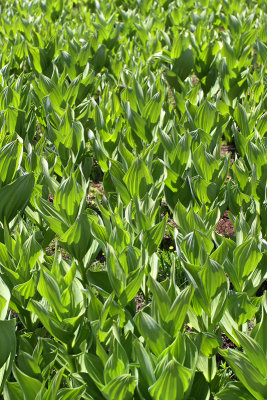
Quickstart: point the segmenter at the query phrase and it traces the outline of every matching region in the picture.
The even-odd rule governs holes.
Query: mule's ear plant
[[[263,400],[267,398],[266,331],[267,192],[266,187],[267,155],[265,97],[266,28],[264,21],[265,5],[263,1],[226,1],[206,0],[169,2],[165,0],[129,2],[121,1],[17,0],[1,3],[0,24],[0,261],[0,398],[4,400],[195,400]]]

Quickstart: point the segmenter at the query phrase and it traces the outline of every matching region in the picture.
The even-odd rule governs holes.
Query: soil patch
[[[231,236],[235,236],[234,227],[229,217],[229,210],[226,210],[222,218],[220,219],[216,228],[216,232],[222,236],[229,238]]]

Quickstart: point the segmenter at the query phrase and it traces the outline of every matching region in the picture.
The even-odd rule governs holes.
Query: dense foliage
[[[0,6],[0,398],[6,400],[128,400],[200,400],[263,400],[267,398],[267,293],[263,289],[266,278],[267,252],[267,199],[266,74],[266,3],[262,0],[156,0],[76,0],[6,0]],[[227,210],[235,231],[228,235],[216,233],[216,227]],[[222,145],[230,145],[235,151],[222,154]]]

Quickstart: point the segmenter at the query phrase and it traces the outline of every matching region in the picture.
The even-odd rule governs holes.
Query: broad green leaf
[[[4,400],[12,400],[14,399],[19,400],[24,400],[24,397],[23,392],[17,382],[6,382],[4,388],[3,392]]]
[[[69,389],[67,388],[60,389],[57,394],[57,396],[56,400],[77,400],[81,399],[85,391],[85,385],[78,387]]]
[[[168,318],[170,310],[171,304],[171,302],[167,293],[161,284],[154,279],[150,276],[149,278],[148,285],[153,295],[153,301],[155,301],[155,303],[159,311],[161,318],[165,321],[167,317]]]
[[[183,51],[178,59],[175,59],[173,66],[173,70],[179,77],[182,81],[184,80],[189,76],[194,65],[194,62],[193,51],[189,48],[184,51]]]
[[[250,394],[248,390],[239,382],[228,382],[224,388],[218,392],[215,396],[215,400],[254,400],[254,398],[252,394]]]
[[[210,333],[202,332],[197,335],[195,342],[197,346],[201,352],[205,357],[211,357],[217,353],[218,348],[220,344],[218,339],[216,335],[212,333]]]
[[[199,357],[197,363],[197,369],[203,373],[205,379],[209,384],[215,378],[217,370],[216,356],[208,357],[207,357],[200,352],[199,355]]]
[[[9,377],[16,352],[16,337],[15,333],[16,323],[15,319],[10,320],[0,321],[0,329],[1,333],[0,340],[1,347],[0,358],[0,393],[2,392],[3,386],[7,378]]]
[[[197,394],[201,399],[205,400],[209,400],[210,398],[210,390],[208,382],[205,380],[204,375],[200,372],[196,372],[194,378],[193,384],[191,389],[191,393],[193,394]],[[189,397],[189,399],[193,400],[196,398],[194,397]]]
[[[1,184],[0,187],[10,183],[14,177],[15,174],[20,164],[22,157],[23,144],[21,139],[18,138],[16,141],[9,143],[0,149],[0,180]]]
[[[147,142],[146,129],[146,123],[144,119],[136,112],[131,108],[129,103],[128,101],[125,105],[125,113],[130,125],[133,130],[143,141]]]
[[[140,333],[144,338],[148,346],[151,350],[157,356],[167,347],[168,347],[171,341],[171,338],[167,332],[157,324],[155,320],[150,316],[147,313],[140,311],[134,318],[135,323]]]
[[[68,230],[69,226],[66,220],[61,214],[61,213],[57,211],[53,204],[52,204],[48,201],[40,197],[36,202],[37,207],[39,211],[45,220],[48,224],[52,231],[54,231],[57,235],[61,236],[62,235]]]
[[[126,283],[126,276],[125,272],[122,267],[114,250],[109,244],[107,247],[107,271],[110,283],[113,289],[117,295],[119,297],[122,293],[125,287]]]
[[[196,230],[186,235],[183,239],[181,243],[181,247],[188,259],[191,264],[199,265],[200,264],[205,264],[207,257],[211,252],[213,248],[213,244],[211,240],[207,238],[204,234]]]
[[[40,391],[42,387],[42,383],[40,381],[25,374],[19,369],[17,368],[15,364],[13,366],[13,373],[23,392],[25,400],[35,400],[35,399],[37,395]]]
[[[97,224],[93,221],[92,222],[91,227],[91,231],[94,237],[105,247],[107,242],[108,242],[108,235],[105,227],[101,225]]]
[[[262,314],[261,319],[259,325],[255,328],[256,330],[254,338],[261,347],[267,356],[267,342],[266,338],[267,320],[267,292],[265,291],[262,298],[261,306],[261,310]]]
[[[243,348],[252,365],[254,365],[265,378],[267,379],[267,361],[266,356],[263,350],[257,342],[252,338],[246,334],[243,333],[236,330],[235,329],[235,334],[240,344]]]
[[[7,286],[0,276],[0,320],[4,320],[6,316],[8,310],[10,298],[10,292]]]
[[[47,56],[46,58],[46,53],[44,49],[41,49],[37,47],[29,46],[28,49],[29,58],[33,68],[35,72],[37,72],[39,74],[44,73],[50,62],[49,58]]]
[[[137,294],[141,286],[145,272],[145,270],[143,267],[139,267],[136,271],[133,271],[129,276],[128,274],[128,279],[130,278],[131,279],[122,293],[119,298],[119,302],[122,306],[126,306]]]
[[[107,271],[99,271],[93,272],[89,270],[87,272],[87,276],[90,283],[91,284],[96,287],[97,290],[101,292],[101,291],[105,293],[106,295],[111,293],[112,289],[112,287],[109,281]]]
[[[158,120],[161,112],[162,106],[163,101],[162,96],[160,92],[159,92],[155,94],[145,106],[142,114],[145,119],[149,119],[151,123],[156,123]]]
[[[211,204],[215,200],[218,195],[219,191],[217,184],[213,182],[209,182],[199,176],[195,176],[191,181],[193,189],[199,201],[199,202]]]
[[[124,374],[116,378],[111,381],[103,388],[102,392],[104,395],[106,399],[111,400],[115,399],[118,400],[132,400],[136,385],[136,378],[128,374]]]
[[[151,395],[154,400],[177,399],[183,399],[185,393],[189,386],[193,371],[183,366],[176,361],[172,359],[166,366],[163,373],[160,377],[149,389]]]
[[[182,233],[184,235],[188,234],[188,233],[192,232],[195,227],[195,223],[194,226],[190,226],[190,224],[187,218],[188,213],[186,209],[180,201],[179,200],[175,207],[173,214],[173,218],[179,229]]]
[[[246,279],[249,275],[256,267],[260,261],[262,257],[262,255],[257,245],[257,242],[255,238],[250,238],[235,249],[234,254],[234,258],[233,262],[241,287],[242,287]]]
[[[104,374],[105,384],[107,384],[114,379],[123,374],[128,372],[128,366],[124,365],[123,361],[122,360],[118,358],[116,354],[112,354],[107,361],[104,370]]]
[[[54,199],[54,206],[60,213],[70,224],[74,223],[79,211],[80,205],[84,195],[83,189],[75,179],[73,173],[70,177],[63,181],[61,183],[55,194]]]
[[[134,161],[123,179],[123,180],[130,192],[131,196],[137,195],[141,200],[144,196],[149,190],[150,186],[153,182],[150,174],[148,169],[146,165],[142,159],[138,157]]]
[[[44,396],[44,400],[56,400],[57,398],[57,394],[59,390],[63,376],[64,372],[64,367],[57,371],[57,372],[54,376],[50,383],[49,381],[48,389],[45,394]]]
[[[12,183],[7,185],[0,188],[0,220],[4,223],[5,219],[8,224],[15,216],[16,216],[17,212],[24,210],[31,196],[32,191],[34,186],[34,177],[32,173],[30,174],[26,174],[18,178]],[[9,200],[12,199],[12,201]]]
[[[219,167],[218,160],[217,160],[210,154],[206,152],[204,147],[201,143],[196,149],[193,154],[193,162],[197,172],[201,177],[207,181],[211,181],[212,178],[214,173],[218,168]]]
[[[247,114],[246,111],[243,106],[239,103],[238,103],[236,108],[235,109],[234,116],[236,121],[240,128],[242,134],[246,137],[247,137],[250,135],[250,131]]]
[[[92,238],[90,226],[90,219],[88,215],[84,212],[79,216],[71,227],[60,237],[60,241],[67,250],[80,262],[81,262],[84,257],[92,245]]]
[[[36,290],[36,285],[33,278],[31,278],[31,279],[21,284],[16,285],[13,290],[13,292],[16,292],[26,299],[28,299],[35,296]]]
[[[70,331],[65,329],[62,325],[62,322],[61,325],[52,318],[50,313],[45,309],[43,305],[36,301],[31,299],[28,305],[27,310],[36,314],[46,329],[52,336],[61,341],[64,343],[71,343],[73,338],[73,337]]]
[[[85,366],[88,373],[97,386],[101,391],[104,386],[104,367],[100,358],[93,354],[89,353],[88,353],[86,354],[85,355]]]
[[[156,380],[152,363],[147,351],[146,350],[142,344],[141,342],[136,339],[133,344],[137,357],[140,367],[141,372],[145,379],[148,386],[152,385]]]
[[[166,221],[165,219],[159,223],[148,230],[144,232],[142,240],[143,243],[148,252],[149,256],[150,256],[155,252],[156,252],[163,238],[164,233],[165,231]]]
[[[173,337],[175,337],[180,329],[181,329],[184,323],[184,321],[186,317],[188,309],[189,308],[194,291],[193,285],[189,285],[189,286],[179,293],[176,298],[170,309],[166,319],[165,318],[166,321],[169,325],[169,331]]]
[[[63,305],[61,299],[61,295],[59,287],[57,283],[50,273],[43,268],[41,270],[39,282],[37,288],[42,297],[46,298],[52,308],[57,316],[58,320],[62,320],[64,314],[68,311]]]
[[[60,92],[59,86],[49,78],[46,76],[40,73],[38,83],[39,87],[43,94],[43,96],[45,96],[49,95],[49,99],[51,100],[52,104],[56,106],[60,106],[62,101],[63,97]]]
[[[37,360],[35,360],[33,356],[32,356],[28,353],[24,351],[20,350],[19,354],[16,360],[18,368],[23,372],[29,376],[33,378],[40,379],[42,379],[41,370],[37,362]]]
[[[264,400],[267,395],[267,381],[263,376],[244,354],[236,350],[229,349],[225,350],[219,350],[220,354],[222,355],[233,370],[237,377],[241,382],[254,397],[255,399],[260,400]]]
[[[122,200],[126,205],[131,201],[131,197],[124,183],[118,179],[114,176],[112,176],[112,180],[116,189],[116,190],[120,196]]]
[[[195,122],[196,126],[204,131],[208,133],[210,133],[216,121],[216,109],[209,101],[205,101],[199,108],[197,111],[197,116]]]

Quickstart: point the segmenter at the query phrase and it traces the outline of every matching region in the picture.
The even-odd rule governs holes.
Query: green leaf
[[[239,382],[228,382],[224,388],[218,392],[215,396],[215,400],[254,400],[254,398],[244,386]]]
[[[38,82],[39,88],[42,92],[44,97],[48,95],[53,105],[57,107],[60,106],[63,99],[63,97],[60,92],[60,90],[58,86],[55,82],[46,76],[40,73]]]
[[[33,378],[39,379],[41,378],[42,380],[41,370],[37,362],[38,361],[34,359],[34,357],[24,351],[20,350],[19,354],[16,360],[17,364],[21,371]]]
[[[0,181],[2,184],[0,187],[10,183],[14,177],[15,174],[20,164],[22,158],[23,150],[23,143],[20,138],[4,146],[0,150]]]
[[[267,381],[254,365],[252,365],[248,358],[242,353],[236,350],[228,349],[226,350],[220,350],[219,352],[225,359],[241,382],[254,397],[254,398],[258,400],[262,400],[266,399],[267,395]]]
[[[126,102],[125,107],[125,113],[130,125],[133,130],[140,138],[146,142],[147,142],[147,137],[145,127],[146,127],[146,123],[144,119],[136,112],[131,108],[129,102]]]
[[[122,200],[126,205],[131,201],[131,197],[127,189],[127,188],[123,182],[118,179],[114,176],[112,176],[112,180],[116,189],[117,192],[120,196]]]
[[[105,227],[101,225],[97,224],[93,221],[92,222],[91,227],[91,231],[94,237],[100,242],[103,247],[105,247],[107,242],[108,242],[108,235]]]
[[[201,143],[196,149],[193,154],[193,162],[197,172],[201,177],[207,181],[211,181],[214,173],[218,168],[219,167],[218,160],[217,160],[210,154],[205,151],[205,148]]]
[[[190,392],[193,394],[197,394],[197,396],[203,400],[209,400],[210,398],[210,390],[209,385],[204,376],[201,372],[196,372],[191,390]],[[190,400],[198,400],[193,396],[194,397],[189,397]]]
[[[0,357],[0,393],[2,392],[3,386],[10,373],[15,356],[16,352],[16,337],[15,333],[16,323],[16,319],[0,321],[0,332],[1,330],[0,341],[1,348]]]
[[[236,121],[240,128],[241,133],[246,137],[247,137],[250,135],[250,131],[247,114],[246,111],[243,106],[239,103],[238,102],[236,109],[235,107],[234,117]]]
[[[52,204],[48,201],[40,197],[36,202],[36,205],[38,210],[49,226],[53,232],[55,232],[57,235],[62,236],[69,228],[69,226],[66,220],[61,214],[61,213],[57,211],[53,204]]]
[[[29,202],[34,185],[35,180],[33,175],[32,173],[26,174],[18,178],[12,183],[0,188],[0,221],[9,223],[16,215],[18,211],[23,211]],[[12,199],[12,201],[9,200]]]
[[[107,361],[104,370],[104,374],[105,384],[109,383],[111,381],[121,375],[128,372],[128,366],[124,365],[123,361],[118,358],[116,354],[112,354]]]
[[[262,314],[260,322],[256,329],[255,335],[254,337],[257,342],[261,347],[264,351],[266,355],[267,353],[267,341],[266,337],[267,321],[267,293],[266,290],[262,297],[261,308]]]
[[[243,243],[235,249],[234,254],[234,258],[233,262],[236,273],[241,286],[244,284],[246,279],[249,275],[256,267],[260,261],[262,257],[260,250],[258,249],[257,242],[255,238],[250,238]]]
[[[60,243],[73,255],[71,256],[75,257],[80,263],[92,245],[92,238],[90,226],[91,221],[89,216],[84,212],[76,219],[74,224],[60,237]]]
[[[187,210],[180,201],[178,201],[173,212],[173,218],[179,229],[182,233],[184,235],[188,234],[188,233],[192,232],[195,227],[195,225],[194,223],[192,227],[188,220],[187,216],[188,214]]]
[[[207,238],[204,234],[196,230],[186,235],[183,239],[181,243],[181,247],[188,259],[191,264],[200,265],[206,263],[207,257],[211,252],[214,246],[211,240]]]
[[[28,47],[28,51],[30,62],[35,72],[39,73],[40,74],[45,72],[47,67],[50,62],[49,58],[46,55],[45,49],[41,49],[37,47],[29,46]]]
[[[33,297],[36,292],[36,287],[33,277],[31,279],[21,284],[15,286],[13,290],[13,292],[16,292],[26,299]]]
[[[62,181],[54,196],[54,206],[66,220],[69,224],[73,224],[79,212],[80,204],[84,196],[84,193],[82,188],[76,180],[73,174],[66,179]]]
[[[40,391],[42,387],[42,383],[40,381],[25,374],[19,369],[17,368],[15,364],[13,366],[13,373],[23,392],[24,396],[24,400],[35,400],[35,399],[37,395]]]
[[[107,270],[110,283],[113,289],[117,295],[119,297],[122,293],[126,285],[126,276],[125,272],[122,267],[121,263],[120,263],[116,254],[113,248],[108,244],[107,247],[107,256],[106,254],[107,262]]]
[[[197,336],[195,342],[202,354],[206,357],[211,357],[217,353],[219,345],[220,345],[219,341],[216,335],[212,333],[209,333],[204,332],[197,334]]]
[[[170,345],[171,338],[167,332],[157,324],[155,320],[150,316],[147,313],[140,311],[134,318],[135,323],[140,333],[144,338],[149,348],[153,351],[156,356],[159,356],[164,349]]]
[[[263,350],[257,342],[252,338],[246,334],[243,333],[236,330],[235,331],[235,335],[237,338],[240,344],[243,348],[250,361],[252,365],[256,367],[261,374],[267,379],[267,362],[266,355]]]
[[[23,392],[17,382],[6,382],[3,390],[4,400],[15,400],[13,399],[20,400],[24,400],[24,397]]]
[[[31,299],[28,305],[27,310],[33,312],[37,315],[41,322],[49,333],[55,338],[63,342],[64,343],[71,343],[73,339],[71,332],[67,330],[62,327],[62,323],[61,325],[54,320],[56,319],[51,318],[51,314],[45,309],[43,305],[36,301]]]
[[[57,395],[60,387],[64,372],[64,367],[59,370],[56,373],[53,378],[51,382],[49,382],[48,389],[45,394],[43,398],[43,400],[55,400],[57,399]]]
[[[140,365],[140,369],[142,374],[145,379],[148,386],[152,385],[156,380],[152,363],[147,351],[146,351],[144,347],[140,341],[136,339],[133,344],[134,350],[137,356],[138,361]]]
[[[158,120],[161,112],[163,100],[162,97],[161,92],[159,92],[155,94],[145,106],[143,111],[142,115],[145,119],[149,119],[151,123],[156,123]]]
[[[177,334],[179,330],[180,331],[183,326],[191,301],[192,297],[194,293],[194,289],[192,285],[190,285],[179,293],[171,307],[167,316],[166,321],[169,325],[168,331],[174,338]]]
[[[146,165],[142,159],[138,157],[134,161],[124,177],[123,180],[130,192],[131,196],[137,195],[140,199],[143,198],[148,191],[153,181]]]
[[[4,320],[6,316],[8,310],[10,298],[10,292],[7,286],[0,276],[0,320]]]
[[[111,400],[115,399],[118,400],[132,400],[136,385],[136,378],[128,374],[124,374],[116,378],[111,381],[103,388],[102,393],[105,395],[106,399]]]
[[[204,179],[199,176],[195,176],[191,181],[194,192],[198,199],[200,203],[205,203],[209,204],[213,202],[216,198],[218,196],[219,190],[218,186],[214,183],[213,182],[211,183]]]
[[[216,121],[216,108],[208,101],[204,101],[204,103],[198,108],[195,123],[197,128],[199,128],[208,133],[210,133]]]
[[[57,283],[50,273],[44,268],[41,269],[41,270],[39,282],[37,287],[38,291],[41,295],[43,297],[47,300],[60,321],[61,321],[65,312],[66,314],[68,310],[63,306],[61,299],[61,295],[59,287]]]
[[[189,387],[193,371],[183,366],[176,361],[172,359],[166,366],[163,373],[160,377],[149,389],[149,391],[153,399],[154,400],[179,399],[184,399],[184,394]]]
[[[150,276],[148,281],[148,285],[153,295],[153,302],[154,300],[159,311],[161,318],[165,321],[168,316],[170,310],[171,304],[171,302],[167,293],[161,284],[154,279]]]
[[[188,76],[189,76],[194,65],[194,62],[193,51],[189,48],[184,51],[183,51],[178,59],[175,59],[173,66],[173,70],[179,77],[183,82]]]
[[[56,400],[80,400],[83,395],[85,391],[85,385],[75,388],[68,389],[66,388],[61,389],[58,391]]]
[[[104,368],[102,362],[99,357],[93,354],[89,353],[85,354],[85,366],[88,373],[97,386],[101,391],[104,386]]]
[[[141,286],[145,272],[145,271],[144,267],[140,267],[135,271],[134,271],[129,275],[128,276],[128,280],[131,279],[129,285],[128,283],[125,289],[122,293],[119,298],[119,303],[124,307],[135,297]]]
[[[149,256],[150,256],[155,252],[156,252],[163,238],[164,233],[165,231],[166,221],[165,219],[159,223],[148,230],[144,232],[142,241],[144,245],[148,252]]]

